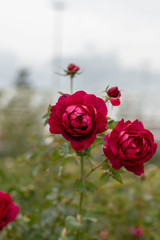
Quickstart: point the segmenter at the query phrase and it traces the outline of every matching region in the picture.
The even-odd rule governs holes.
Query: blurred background
[[[69,63],[74,63],[80,66],[83,73],[76,78],[74,84],[74,90],[82,89],[99,94],[105,89],[107,85],[113,86],[117,85],[122,91],[122,104],[120,108],[112,111],[111,115],[118,114],[123,115],[117,117],[132,118],[138,117],[144,120],[145,127],[152,127],[157,139],[159,140],[160,110],[159,92],[160,90],[160,60],[159,62],[160,49],[159,45],[160,39],[160,30],[159,26],[160,18],[159,12],[160,2],[156,0],[129,0],[115,0],[111,1],[107,0],[96,1],[84,0],[79,1],[67,0],[8,0],[4,1],[0,1],[0,27],[1,31],[0,46],[0,89],[3,96],[1,99],[1,108],[14,96],[17,88],[25,88],[32,89],[34,97],[32,95],[32,104],[37,105],[42,103],[54,102],[57,91],[69,92],[69,80],[55,74],[55,72],[63,72]]]
[[[0,154],[1,165],[0,179],[5,180],[7,184],[1,187],[5,190],[10,191],[15,198],[19,195],[19,190],[15,191],[9,186],[10,178],[4,177],[10,172],[11,176],[15,174],[17,167],[17,162],[21,163],[21,155],[25,155],[34,147],[33,136],[37,138],[40,145],[44,131],[42,116],[47,110],[49,104],[54,104],[58,96],[57,91],[69,92],[69,78],[57,75],[56,72],[61,73],[71,63],[78,65],[83,73],[74,78],[74,91],[83,89],[90,93],[94,92],[103,97],[106,86],[117,86],[122,91],[121,106],[113,108],[109,105],[109,115],[116,120],[123,118],[133,120],[137,118],[143,121],[145,127],[152,131],[158,144],[160,140],[160,31],[159,25],[160,21],[160,0],[111,0],[39,0],[0,0],[0,29],[1,33],[0,42]],[[37,177],[38,172],[35,164],[32,175]],[[153,161],[158,167],[159,151],[157,156]],[[24,194],[33,191],[27,188],[21,190]],[[45,127],[46,133],[49,128]],[[22,194],[22,198],[26,197]]]

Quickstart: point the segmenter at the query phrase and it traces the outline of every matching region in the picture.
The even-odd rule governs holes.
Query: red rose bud
[[[104,153],[109,160],[112,165],[113,168],[117,170],[124,166],[127,170],[132,172],[137,175],[140,175],[144,173],[144,163],[150,160],[155,153],[157,149],[157,145],[154,141],[154,138],[152,134],[149,130],[145,129],[143,125],[140,121],[136,120],[134,122],[128,121],[126,122],[122,119],[111,132],[110,134],[106,135],[104,139],[106,143],[103,149]]]
[[[50,132],[56,134],[62,134],[63,137],[70,142],[73,149],[79,152],[83,151],[84,148],[88,148],[96,139],[96,134],[106,131],[107,120],[106,117],[108,111],[105,102],[100,98],[92,94],[88,94],[83,91],[78,91],[72,95],[64,94],[59,98],[57,104],[51,107],[51,113],[48,122],[50,126]]]
[[[67,69],[68,74],[73,74],[74,72],[74,74],[79,71],[80,68],[77,66],[73,64],[70,64]]]
[[[129,233],[134,236],[139,237],[141,237],[143,233],[143,230],[140,226],[138,227],[131,226],[129,230]]]
[[[112,105],[115,106],[119,106],[120,104],[120,99],[121,93],[118,89],[118,87],[111,87],[113,88],[109,88],[107,92],[107,93],[109,97],[109,99]]]
[[[19,211],[19,207],[14,204],[12,199],[10,195],[1,191],[0,192],[0,230],[1,232],[3,228],[10,222],[14,221],[16,218]]]

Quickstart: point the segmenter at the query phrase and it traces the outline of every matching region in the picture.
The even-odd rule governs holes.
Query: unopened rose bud
[[[70,64],[67,69],[68,73],[68,74],[73,73],[74,73],[78,72],[80,68],[79,67],[79,66],[72,64]]]
[[[142,233],[143,233],[143,229],[141,227],[137,227],[135,233],[135,234],[137,237],[141,237]]]
[[[112,105],[115,106],[119,106],[120,104],[120,99],[121,93],[118,88],[119,87],[111,87],[113,88],[109,88],[107,91],[107,94]]]
[[[142,227],[138,226],[139,227],[131,226],[129,230],[129,233],[134,236],[139,237],[141,237],[143,232],[143,231]]]

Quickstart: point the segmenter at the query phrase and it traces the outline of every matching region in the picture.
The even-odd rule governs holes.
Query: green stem
[[[106,160],[104,161],[95,167],[90,171],[88,173],[84,178],[85,180],[97,169],[102,166],[103,166],[103,165]]]
[[[81,171],[80,169],[81,174],[80,177],[82,181],[83,185],[84,183],[84,179],[85,181],[84,176],[84,162],[83,155],[80,160],[80,167]],[[79,212],[80,221],[82,218],[82,212],[83,198],[83,191],[81,191],[80,194],[79,205],[79,209],[78,214]],[[79,240],[80,235],[80,231],[78,231],[76,235],[76,240]]]
[[[81,170],[81,178],[83,185],[84,183],[84,165],[83,158],[82,156],[80,160]],[[81,217],[82,214],[82,210],[83,196],[83,190],[80,194],[79,209],[79,213]]]
[[[73,76],[71,74],[70,79],[70,93],[73,94]]]

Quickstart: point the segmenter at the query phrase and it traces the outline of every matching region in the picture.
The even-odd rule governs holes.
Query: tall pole
[[[63,50],[63,42],[64,24],[64,9],[65,5],[63,0],[55,0],[53,1],[54,15],[54,27],[53,46],[53,64],[60,68],[60,71],[62,68]],[[59,91],[61,88],[61,76],[57,75],[55,77],[54,71],[55,73],[54,67],[56,66],[53,66],[53,76],[52,74],[53,79],[52,84],[56,85]]]

